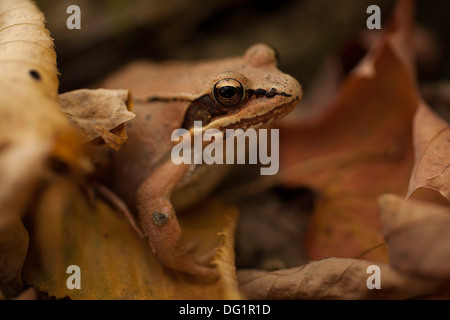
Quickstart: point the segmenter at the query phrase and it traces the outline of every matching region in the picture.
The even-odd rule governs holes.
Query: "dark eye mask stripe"
[[[283,96],[286,97],[291,97],[293,96],[284,92],[276,92],[278,91],[274,88],[269,89],[271,90],[260,89],[252,90],[247,90],[248,96],[250,97],[253,95],[260,96],[264,96],[268,98],[271,98],[277,95]]]
[[[225,112],[218,107],[216,103],[212,100],[210,94],[206,94],[191,102],[188,108],[185,113],[184,122],[183,120],[182,128],[188,129],[188,130],[194,126],[194,121],[202,121],[203,125],[210,123],[213,117]]]
[[[291,97],[293,96],[284,92],[277,92],[275,88],[271,88],[270,90],[260,89],[262,88],[254,90],[251,89],[247,90],[247,95],[248,97],[255,96],[264,96],[268,98],[271,98],[277,95],[283,96],[286,97]],[[166,97],[150,96],[143,101],[146,102],[153,102],[157,101],[166,102],[173,102],[177,101],[184,102],[193,102],[198,99],[193,100],[188,98],[182,97]]]
[[[277,95],[283,96],[286,97],[291,97],[293,96],[284,92],[277,92],[275,88],[272,88],[268,90],[263,89],[259,88],[261,89],[252,90],[252,89],[247,90],[247,95],[248,97],[255,96],[264,96],[268,98],[271,98]],[[183,97],[165,97],[151,96],[146,99],[145,98],[145,102],[153,102],[157,101],[166,102],[173,102],[177,101],[186,102],[192,102],[196,100],[194,100]]]

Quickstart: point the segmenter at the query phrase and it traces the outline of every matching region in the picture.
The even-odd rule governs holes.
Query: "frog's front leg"
[[[167,161],[157,169],[142,183],[137,192],[136,197],[136,205],[142,230],[150,245],[164,266],[193,275],[198,275],[210,279],[217,277],[217,270],[213,267],[203,265],[195,260],[194,256],[188,252],[178,220],[174,209],[170,201],[170,197],[178,182],[181,181],[191,165],[187,164],[176,165],[171,161]]]

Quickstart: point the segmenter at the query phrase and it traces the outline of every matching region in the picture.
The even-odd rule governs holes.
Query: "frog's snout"
[[[282,85],[279,90],[284,94],[280,94],[286,98],[290,98],[290,100],[295,101],[296,101],[297,104],[301,100],[303,96],[303,92],[302,88],[300,84],[295,78],[291,76],[286,74],[286,77],[283,84]]]

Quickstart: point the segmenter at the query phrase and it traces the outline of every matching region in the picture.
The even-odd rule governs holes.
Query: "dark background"
[[[364,52],[351,41],[362,31],[366,31],[366,7],[376,3],[381,9],[383,22],[388,18],[395,1],[341,0],[286,0],[282,1],[256,0],[218,0],[214,1],[194,0],[37,0],[38,4],[45,14],[48,21],[47,26],[55,40],[61,82],[60,87],[61,92],[85,87],[99,80],[128,61],[141,56],[156,61],[166,59],[196,59],[215,58],[242,54],[247,47],[256,42],[264,42],[273,46],[280,55],[280,69],[295,76],[305,88],[305,95],[313,77],[325,59],[332,55],[341,54],[349,69]],[[419,0],[417,4],[417,20],[427,33],[422,48],[430,62],[420,70],[421,80],[430,81],[450,77],[450,20],[448,16],[450,11],[450,2],[445,0]],[[67,15],[66,8],[73,3],[81,8],[81,30],[67,30],[66,25]]]

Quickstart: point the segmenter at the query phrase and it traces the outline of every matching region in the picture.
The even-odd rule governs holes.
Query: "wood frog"
[[[165,267],[190,274],[210,278],[217,275],[217,271],[209,265],[208,258],[204,261],[193,256],[183,239],[183,234],[177,219],[175,208],[193,203],[215,184],[221,176],[218,164],[214,166],[189,164],[176,165],[171,161],[170,152],[173,146],[170,135],[177,127],[192,130],[194,121],[202,120],[202,130],[213,128],[221,130],[259,128],[289,113],[299,103],[303,92],[297,80],[277,69],[276,54],[272,48],[263,44],[254,44],[242,56],[215,60],[191,62],[170,62],[154,63],[143,61],[134,62],[109,77],[101,86],[108,88],[128,88],[134,97],[136,117],[127,124],[128,140],[121,149],[113,154],[112,165],[109,178],[109,186],[129,207],[138,217],[140,227],[150,246]],[[173,198],[182,199],[181,203],[171,203]]]

